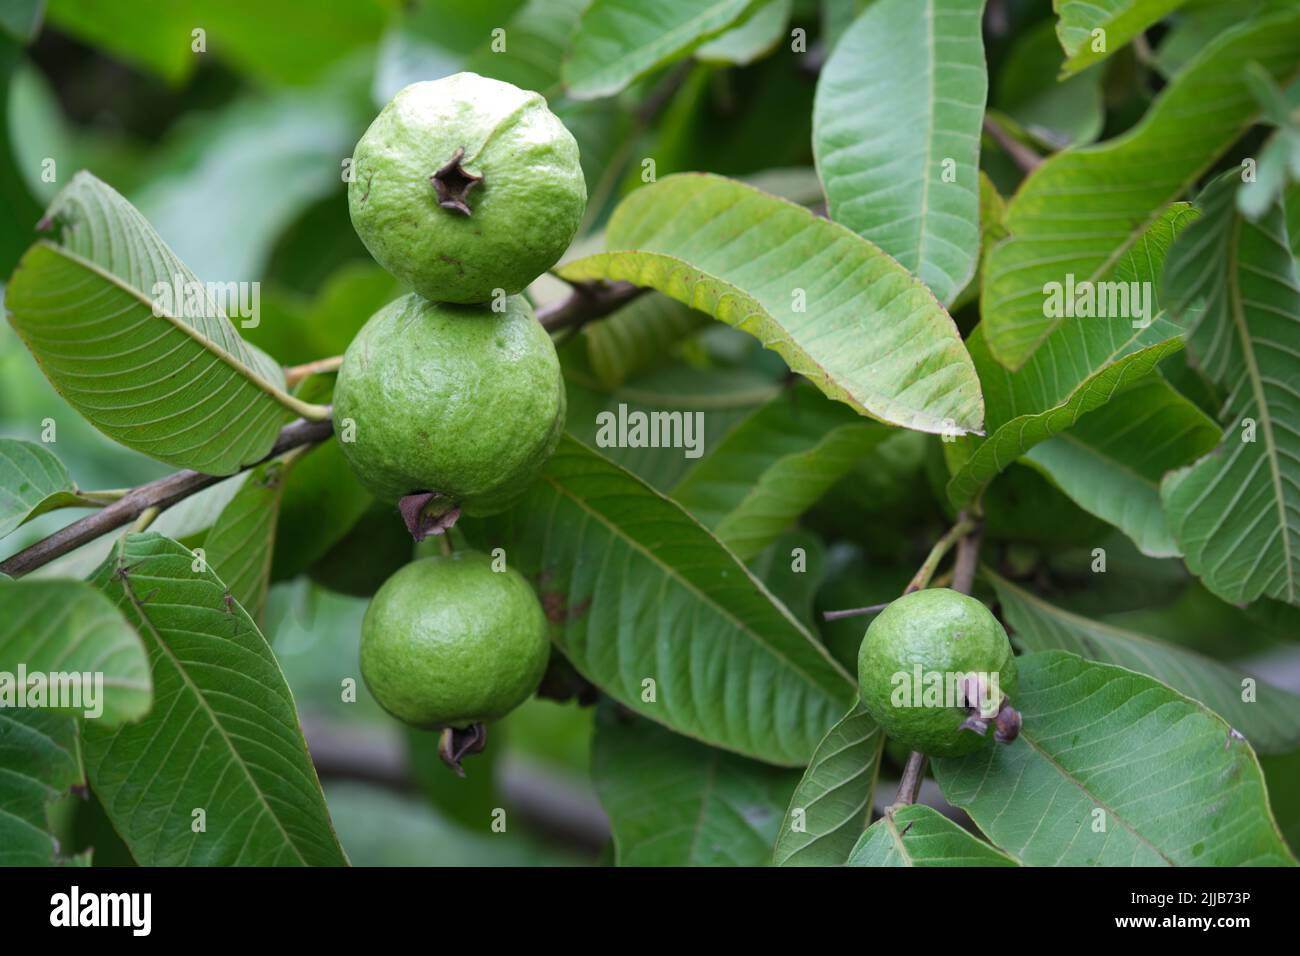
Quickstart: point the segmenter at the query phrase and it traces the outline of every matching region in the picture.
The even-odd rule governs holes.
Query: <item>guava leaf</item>
[[[1117,666],[1092,662],[1058,650],[1019,656],[1019,693],[1015,703],[1024,717],[1020,736],[1009,745],[991,745],[965,757],[934,760],[934,774],[948,802],[965,810],[994,844],[1027,865],[1183,866],[1294,865],[1269,811],[1264,779],[1255,754],[1219,716],[1154,679]]]
[[[881,250],[843,226],[819,218],[807,210],[735,181],[707,174],[681,174],[636,189],[615,210],[606,235],[611,252],[581,258],[558,269],[569,280],[621,279],[656,289],[756,337],[830,397],[872,417],[914,429],[945,434],[979,431],[983,423],[983,409],[975,370],[953,322],[926,287]]]
[[[1300,12],[1244,23],[1214,40],[1167,85],[1139,124],[1120,137],[1095,146],[1070,149],[1051,157],[1027,177],[1007,209],[1006,225],[1012,237],[994,248],[985,263],[981,310],[991,354],[1003,365],[1018,369],[1066,319],[1044,314],[1045,285],[1073,276],[1075,282],[1107,280],[1116,263],[1133,250],[1167,205],[1190,189],[1216,158],[1249,127],[1258,109],[1244,76],[1244,65],[1256,60],[1274,77],[1287,77],[1296,71],[1295,51],[1300,45]]]
[[[830,730],[819,744],[789,803],[772,854],[772,864],[779,866],[826,866],[843,864],[869,823],[884,735],[856,701],[851,710]]]
[[[112,731],[87,723],[83,733],[84,762],[93,787],[114,826],[141,865],[341,865],[347,862],[334,834],[313,764],[309,757],[290,690],[263,635],[210,569],[198,570],[194,554],[175,541],[150,533],[127,535],[91,582],[113,600],[143,636],[151,667],[156,703],[145,720]]]
[[[1079,506],[1123,531],[1143,554],[1153,557],[1174,557],[1182,554],[1170,533],[1160,502],[1159,489],[1164,474],[1208,452],[1218,441],[1221,431],[1212,420],[1158,376],[1149,376],[1134,383],[1098,409],[1083,416],[1070,429],[1028,450],[1023,460],[1038,469]]]
[[[793,0],[763,0],[754,13],[743,22],[701,45],[695,52],[695,58],[703,62],[746,65],[771,52],[786,35],[786,28],[792,12]]]
[[[99,430],[124,445],[165,462],[211,474],[228,474],[267,455],[284,423],[309,409],[283,391],[283,375],[274,362],[244,342],[196,277],[170,251],[145,219],[113,189],[82,171],[57,195],[46,216],[62,233],[58,243],[41,239],[26,252],[5,290],[10,321],[59,393]],[[171,310],[155,315],[157,288],[183,291]],[[204,290],[200,298],[187,295],[190,289]]]
[[[256,622],[261,622],[269,585],[280,507],[288,471],[293,466],[282,459],[266,463],[253,470],[236,495],[222,511],[204,539],[204,558],[215,573],[226,585],[233,597]]]
[[[671,497],[693,514],[742,560],[752,558],[811,506],[867,452],[891,433],[889,429],[862,418],[844,405],[830,401],[805,382],[785,390],[732,428],[671,492]]]
[[[658,0],[654,4],[639,0],[591,0],[578,23],[562,66],[562,74],[568,93],[576,99],[594,99],[613,95],[655,68],[686,56],[707,40],[722,32],[764,0]]]
[[[1106,117],[1103,86],[1104,70],[1095,70],[1057,80],[1065,59],[1050,20],[1045,20],[1013,37],[1009,50],[999,64],[989,102],[998,112],[996,118],[1005,128],[1013,125],[1052,153],[1069,146],[1094,142],[1102,132]]]
[[[817,624],[813,607],[817,592],[822,582],[826,563],[826,547],[821,537],[809,531],[796,526],[785,531],[746,562],[747,567],[797,619],[815,633]]]
[[[1188,348],[1198,367],[1228,395],[1220,420],[1225,429],[1223,445],[1194,465],[1167,476],[1161,488],[1164,511],[1189,568],[1218,596],[1232,603],[1248,603],[1264,595],[1300,605],[1300,434],[1294,425],[1300,410],[1300,354],[1294,346],[1300,333],[1300,293],[1282,209],[1277,204],[1255,223],[1242,217],[1233,202],[1239,174],[1231,172],[1208,186],[1198,201],[1204,214],[1171,249],[1166,277],[1170,311],[1191,318],[1194,305],[1205,307],[1188,336]]]
[[[984,0],[875,0],[841,38],[819,75],[814,110],[813,147],[833,218],[880,247],[929,286],[941,303],[950,305],[974,273],[979,248],[978,187],[980,132],[988,85],[981,30]]]
[[[1056,29],[1062,47],[1068,56],[1062,70],[1063,77],[1072,75],[1106,58],[1188,1],[1186,0],[1052,0],[1058,16]]]
[[[1164,357],[1182,348],[1182,328],[1161,311],[1160,282],[1165,257],[1177,234],[1196,216],[1186,203],[1168,207],[1138,242],[1124,253],[1106,280],[1150,291],[1150,325],[1134,329],[1135,319],[1127,317],[1075,317],[1056,327],[1040,350],[1020,369],[1010,372],[992,357],[987,339],[987,318],[971,334],[966,344],[978,370],[987,407],[988,438],[960,438],[949,450],[953,474],[946,491],[956,507],[967,507],[997,475],[1036,445],[1073,426],[1085,414],[1102,406],[1126,386],[1151,372]]]
[[[579,341],[561,352],[567,389],[569,433],[665,494],[693,467],[699,457],[717,446],[729,429],[780,391],[779,383],[753,370],[734,368],[695,368],[682,364],[670,364],[647,372],[609,392],[597,381]],[[606,444],[600,433],[607,423],[616,424],[620,416],[677,416],[684,430],[690,415],[692,447],[668,448],[627,444]]]
[[[66,468],[52,452],[36,443],[0,437],[0,539],[28,521],[48,511],[63,507],[73,507],[86,504],[81,498]]]
[[[92,675],[98,675],[103,685],[89,688],[95,700],[85,696],[71,701],[69,707],[50,708],[66,714],[83,715],[97,725],[112,726],[142,717],[150,708],[154,696],[142,640],[113,604],[88,585],[76,580],[0,580],[0,672],[15,676],[20,666],[30,675]]]
[[[609,816],[618,866],[759,866],[766,862],[783,807],[798,776],[794,771],[779,769],[700,744],[638,717],[620,716],[613,707],[599,708],[592,750],[592,777],[598,797]]]
[[[44,709],[0,707],[0,808],[0,867],[41,867],[59,864],[89,865],[89,858],[63,859],[48,816],[49,805],[74,787],[85,786],[78,744],[76,718]]]
[[[677,504],[567,435],[528,495],[505,515],[465,523],[467,533],[480,549],[505,548],[510,565],[533,577],[553,626],[551,636],[580,673],[631,710],[702,742],[777,765],[804,766],[827,729],[842,715],[855,694],[855,682],[818,641],[732,554]]]
[[[990,571],[985,572],[998,594],[1007,623],[1012,627],[1015,643],[1029,651],[1061,650],[1104,663],[1115,664],[1153,677],[1210,708],[1243,734],[1257,753],[1285,753],[1300,747],[1300,697],[1255,678],[1246,672],[1187,649],[1129,629],[1093,621],[1056,606]],[[1251,701],[1243,701],[1244,685],[1248,679],[1255,685]]]
[[[669,297],[652,292],[641,295],[607,318],[582,328],[582,339],[586,344],[590,369],[602,387],[610,391],[617,388],[663,359],[673,345],[708,322],[708,317]]]
[[[1015,860],[979,839],[929,806],[917,804],[901,806],[880,818],[858,840],[847,860],[847,865],[857,867],[997,867],[1018,865]]]

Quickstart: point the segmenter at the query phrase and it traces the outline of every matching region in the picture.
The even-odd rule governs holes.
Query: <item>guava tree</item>
[[[4,301],[16,361],[52,385],[0,442],[0,567],[0,863],[94,862],[66,852],[50,806],[86,790],[131,859],[143,865],[339,865],[350,844],[287,675],[286,596],[342,595],[366,612],[346,633],[346,652],[314,663],[337,721],[364,707],[401,730],[438,810],[497,834],[496,726],[535,694],[576,712],[619,865],[1292,865],[1300,829],[1300,699],[1293,689],[1300,580],[1300,5],[1258,0],[1230,12],[1207,0],[1032,4],[998,0],[518,0],[459,15],[437,0],[399,12],[358,4],[291,57],[265,65],[266,24],[182,3],[158,22],[159,47],[113,30],[111,15],[51,0],[51,25],[146,70],[183,73],[166,43],[205,57],[208,28],[226,68],[290,90],[240,106],[159,181],[116,188],[93,167],[37,185],[41,158],[9,131],[36,107],[22,95],[22,44],[41,32],[40,3],[6,19],[0,66],[18,104],[0,147],[9,160]],[[131,453],[177,470],[119,489],[81,484],[65,450],[83,421]],[[224,233],[202,260],[231,270],[201,278],[181,257],[205,225],[185,222],[202,150],[237,166],[263,153],[204,198]],[[375,260],[344,259],[320,281],[295,253],[331,229]],[[267,275],[264,316],[236,314],[222,288]],[[94,707],[59,696],[60,674],[99,680]],[[307,115],[317,149],[269,135]],[[291,274],[301,294],[273,295]]]

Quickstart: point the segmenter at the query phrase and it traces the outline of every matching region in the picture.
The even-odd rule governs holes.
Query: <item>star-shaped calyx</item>
[[[461,161],[464,156],[464,147],[459,147],[448,161],[429,178],[437,195],[437,200],[440,207],[468,217],[472,212],[467,202],[469,192],[483,180],[482,176],[472,174],[463,168]]]

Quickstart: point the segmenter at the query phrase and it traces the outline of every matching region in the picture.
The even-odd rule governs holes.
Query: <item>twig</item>
[[[1018,141],[1005,129],[986,114],[983,120],[983,130],[995,140],[1023,172],[1029,173],[1042,164],[1043,158],[1031,149]]]
[[[926,755],[915,751],[910,753],[901,778],[894,806],[914,804],[923,779],[928,759]]]
[[[539,310],[537,316],[540,323],[550,332],[570,327],[579,327],[589,321],[607,316],[648,290],[625,282],[600,282],[572,283],[573,292],[567,299]]]
[[[856,608],[828,611],[823,613],[823,620],[829,621],[878,613],[888,607],[889,602],[879,604]]]
[[[210,475],[188,470],[183,470],[132,489],[116,501],[92,514],[73,522],[0,563],[0,572],[16,578],[46,564],[107,533],[134,521],[150,509],[162,510],[224,479],[229,475]],[[333,433],[332,421],[326,419],[322,421],[298,420],[282,429],[270,453],[259,461],[240,469],[244,471],[295,448],[324,441]]]
[[[976,529],[977,523],[963,511],[957,521],[935,544],[903,593],[907,594],[928,587],[940,562],[950,549],[961,539]]]
[[[337,371],[341,365],[343,357],[338,355],[295,366],[287,367],[284,371],[287,388],[292,388],[304,379],[314,374],[322,374]]]
[[[977,525],[975,529],[965,536],[958,542],[953,571],[952,589],[965,594],[971,593],[978,564],[980,547],[982,542],[982,525]]]

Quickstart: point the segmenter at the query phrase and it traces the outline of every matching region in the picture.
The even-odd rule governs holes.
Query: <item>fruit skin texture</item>
[[[481,552],[465,551],[411,562],[391,577],[376,593],[363,619],[360,657],[363,679],[380,704],[392,715],[418,728],[459,727],[499,719],[527,699],[536,689],[545,671],[550,651],[545,614],[529,583],[516,570],[492,571],[491,559]]]
[[[858,668],[860,690],[865,708],[891,738],[914,750],[934,756],[957,756],[974,752],[994,740],[992,729],[984,737],[970,730],[958,730],[970,711],[960,706],[894,706],[895,674],[901,672],[912,678],[917,662],[922,666],[922,673],[961,674],[975,672],[998,675],[1000,694],[1014,701],[1018,684],[1015,660],[1005,630],[983,603],[951,589],[935,588],[913,592],[894,601],[871,622],[859,651]],[[917,704],[915,687],[912,702]]]
[[[522,495],[556,447],[564,428],[566,397],[559,361],[548,333],[536,320],[527,299],[510,297],[502,314],[483,306],[455,306],[433,303],[411,293],[376,312],[346,350],[334,391],[334,420],[343,440],[339,446],[360,483],[379,499],[393,504],[408,493],[437,492],[458,503],[467,515],[486,515],[505,509]],[[355,423],[354,441],[346,440],[347,419]]]
[[[351,218],[359,237],[378,263],[430,300],[467,304],[489,301],[497,288],[514,295],[557,262],[574,237],[585,211],[586,191],[576,141],[539,94],[469,72],[406,86],[385,106],[356,145],[348,194]],[[483,179],[464,194],[470,215],[443,208],[430,178],[462,149],[461,168]]]

